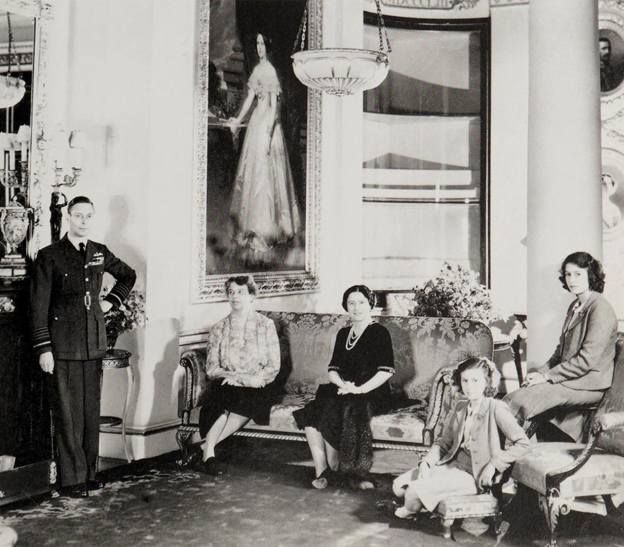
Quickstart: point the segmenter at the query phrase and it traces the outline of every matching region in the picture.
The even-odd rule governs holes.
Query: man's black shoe
[[[104,488],[104,482],[98,479],[94,480],[91,480],[87,482],[87,490],[90,491],[94,491],[99,490]]]
[[[61,488],[60,493],[61,497],[67,497],[76,499],[85,498],[89,497],[89,493],[85,484],[78,485],[74,485],[67,487]]]

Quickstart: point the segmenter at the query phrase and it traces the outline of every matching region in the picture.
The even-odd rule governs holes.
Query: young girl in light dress
[[[412,518],[423,509],[432,513],[440,501],[452,495],[468,495],[475,494],[499,482],[504,472],[516,461],[531,451],[531,444],[522,427],[517,422],[504,402],[492,398],[500,377],[493,363],[486,358],[476,357],[462,362],[453,373],[453,381],[467,400],[459,401],[452,412],[442,435],[432,446],[416,468],[401,475],[394,480],[393,489],[395,495],[404,499],[404,505],[396,509],[395,516],[402,518]]]

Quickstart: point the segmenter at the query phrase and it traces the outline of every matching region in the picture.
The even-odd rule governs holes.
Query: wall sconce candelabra
[[[22,125],[17,134],[0,132],[0,182],[7,188],[25,188],[28,184],[28,167],[29,163],[30,129],[29,125]]]
[[[67,132],[63,130],[58,130],[53,137],[53,148],[55,156],[55,168],[54,166],[55,179],[52,187],[59,187],[63,186],[74,187],[80,178],[82,170],[83,150],[86,148],[87,142],[85,135],[82,131],[71,131],[68,139]],[[66,172],[67,169],[71,170],[71,174]]]

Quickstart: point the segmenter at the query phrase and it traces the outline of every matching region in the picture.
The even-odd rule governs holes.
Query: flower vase
[[[29,226],[29,210],[18,204],[17,206],[3,207],[0,212],[0,230],[3,235],[6,247],[6,257],[17,257],[22,258],[17,251],[18,246],[26,239]]]
[[[107,336],[107,353],[110,354],[112,353],[114,349],[117,342],[117,336]]]

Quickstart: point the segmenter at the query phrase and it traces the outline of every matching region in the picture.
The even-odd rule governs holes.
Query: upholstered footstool
[[[490,493],[483,494],[455,496],[450,497],[440,502],[434,512],[441,517],[444,528],[444,537],[448,539],[452,537],[451,527],[456,519],[475,518],[493,517],[495,522],[495,533],[499,536],[502,521],[501,514],[499,507],[499,501]]]

